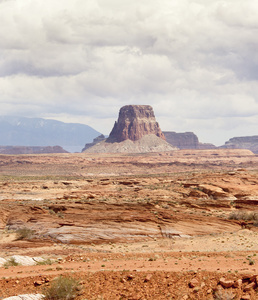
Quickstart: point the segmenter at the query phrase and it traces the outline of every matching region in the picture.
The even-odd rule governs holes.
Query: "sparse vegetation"
[[[64,218],[64,214],[62,212],[58,212],[57,215],[58,217],[63,219]]]
[[[15,239],[20,240],[26,239],[28,240],[33,238],[35,233],[35,231],[30,229],[26,227],[22,227],[24,228],[21,228],[17,230],[16,231],[17,238]]]
[[[47,300],[67,300],[74,299],[78,293],[80,289],[80,285],[78,281],[73,278],[60,276],[51,282],[50,286],[46,288],[43,291],[44,299]]]
[[[236,171],[235,175],[230,177],[215,163],[216,171],[208,170],[192,172],[184,171],[185,166],[181,164],[169,167],[169,162],[175,154],[168,153],[166,161],[141,159],[146,164],[146,168],[135,169],[138,175],[134,175],[134,161],[120,159],[116,160],[108,154],[102,158],[74,154],[28,157],[32,161],[31,168],[24,164],[25,174],[34,174],[33,163],[34,158],[36,162],[35,173],[45,172],[51,162],[56,165],[66,157],[59,172],[78,175],[77,179],[64,181],[36,180],[32,177],[20,182],[14,178],[9,182],[2,182],[2,197],[10,200],[2,202],[1,209],[4,228],[0,233],[0,240],[2,247],[1,258],[15,254],[29,256],[36,261],[38,256],[43,256],[37,264],[46,266],[8,267],[1,273],[9,279],[1,281],[0,290],[9,289],[14,294],[22,294],[26,284],[27,276],[31,277],[29,283],[34,292],[47,293],[46,299],[102,299],[119,296],[124,299],[135,298],[146,295],[156,298],[163,297],[169,299],[173,297],[213,299],[235,299],[243,295],[245,287],[252,280],[244,279],[242,283],[236,281],[244,277],[241,270],[253,270],[256,265],[258,232],[253,226],[258,209],[254,205],[253,201],[239,201],[243,199],[255,199],[258,171]],[[222,187],[229,196],[239,194],[229,207],[230,200],[218,199],[211,201],[205,193],[198,192],[198,185]],[[67,291],[67,283],[58,285],[58,279],[60,275],[77,279],[83,284],[71,288],[75,295]],[[29,242],[16,242],[16,229],[21,228],[30,233],[29,228],[36,230]],[[222,275],[228,280],[235,282],[234,286],[220,291],[221,285],[218,280]],[[197,287],[190,290],[187,285],[194,276],[200,281]],[[163,167],[170,173],[164,174],[143,174],[147,172],[161,172]],[[84,168],[78,168],[78,174],[74,170],[81,165],[82,160],[86,162]],[[108,179],[108,185],[102,184],[102,178]],[[50,174],[58,173],[60,169],[53,169]],[[239,230],[240,225],[252,230]],[[188,164],[187,168],[196,167],[195,163]],[[229,214],[234,211],[229,218],[241,221],[228,221]],[[128,185],[120,185],[123,181],[132,183]],[[27,239],[27,234],[22,233],[22,239]],[[41,189],[44,184],[50,189]],[[95,176],[95,165],[99,165]],[[246,294],[256,293],[255,287],[251,292]],[[86,228],[92,228],[91,233]],[[23,261],[15,257],[18,262]],[[27,223],[20,222],[26,219]],[[82,285],[86,288],[81,291]],[[37,232],[42,232],[40,237]]]
[[[9,268],[7,267],[14,266],[18,266],[19,264],[20,263],[16,262],[15,258],[11,257],[9,260],[4,263],[4,267]]]
[[[38,261],[37,264],[38,265],[51,265],[53,263],[51,259],[47,258],[49,259],[46,259],[42,261]]]
[[[234,211],[229,215],[229,219],[237,220],[252,221],[255,226],[258,226],[258,211]]]
[[[150,261],[156,261],[156,258],[152,257],[151,257],[147,260]]]
[[[250,265],[254,265],[255,263],[255,261],[250,257],[245,258],[248,260],[249,264]]]

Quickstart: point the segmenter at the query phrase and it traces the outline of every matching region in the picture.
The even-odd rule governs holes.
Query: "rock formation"
[[[219,148],[237,149],[246,149],[250,150],[254,153],[258,154],[258,136],[246,136],[242,137],[236,137],[229,139],[230,140],[226,142],[225,145],[224,145]]]
[[[156,120],[152,107],[148,105],[127,105],[120,109],[118,120],[115,124],[109,136],[106,140],[100,142],[89,148],[84,148],[83,152],[104,153],[117,153],[121,152],[130,153],[153,152],[169,151],[177,149],[165,141],[165,137],[160,128]]]
[[[179,133],[168,131],[163,131],[165,137],[167,142],[176,147],[180,149],[214,149],[217,147],[212,144],[200,143],[197,136],[192,132]]]
[[[90,148],[96,144],[104,140],[105,140],[105,136],[102,134],[98,136],[99,137],[94,138],[92,143],[86,143],[84,148],[82,149],[82,153],[83,152],[89,148]]]
[[[152,107],[148,105],[128,105],[121,108],[119,113],[119,117],[117,123],[116,121],[107,141],[108,142],[120,142],[130,139],[128,140],[136,141],[140,139],[145,135],[154,134],[164,140],[166,140],[160,128],[158,123],[156,121],[154,113]]]

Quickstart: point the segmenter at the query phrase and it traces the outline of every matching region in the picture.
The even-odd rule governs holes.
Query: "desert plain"
[[[23,294],[40,293],[50,285],[52,280],[60,275],[76,278],[81,284],[75,299],[181,299],[258,299],[258,156],[247,150],[217,149],[213,150],[180,150],[158,153],[132,154],[101,154],[79,153],[28,155],[0,155],[0,299]],[[22,262],[15,266],[10,263],[16,260]]]

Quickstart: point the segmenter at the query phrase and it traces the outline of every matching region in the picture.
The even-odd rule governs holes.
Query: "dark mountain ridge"
[[[99,132],[87,125],[76,123],[66,123],[54,120],[50,120],[41,118],[31,118],[11,116],[0,116],[0,145],[5,146],[60,146],[70,152],[80,152],[86,142],[90,142],[97,136],[101,134]]]

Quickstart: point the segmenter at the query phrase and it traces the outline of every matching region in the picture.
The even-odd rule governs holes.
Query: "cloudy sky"
[[[233,136],[258,135],[258,0],[92,0],[0,0],[0,114],[49,118],[67,122],[77,122],[86,124],[105,134],[109,134],[118,115],[119,108],[128,104],[148,104],[153,106],[156,117],[162,130],[179,132],[192,131],[197,134],[201,142],[209,142],[220,145]]]

